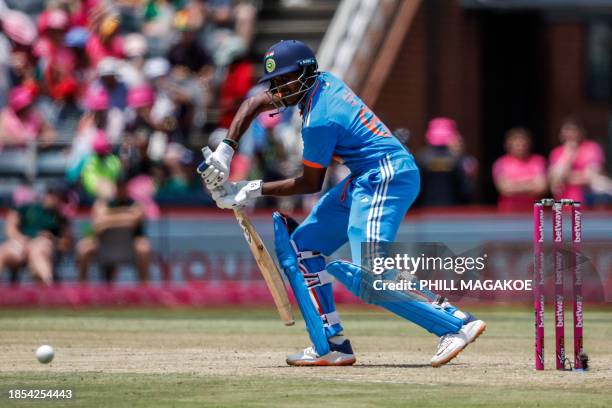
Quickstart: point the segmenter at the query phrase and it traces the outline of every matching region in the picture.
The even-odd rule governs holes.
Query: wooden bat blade
[[[290,326],[295,323],[292,311],[291,306],[282,276],[261,238],[247,217],[241,210],[235,209],[234,212],[237,220],[243,231],[244,236],[261,273],[272,296],[279,314],[285,325]]]

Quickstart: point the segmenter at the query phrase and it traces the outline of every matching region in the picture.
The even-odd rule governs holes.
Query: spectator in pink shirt
[[[493,166],[493,179],[499,194],[498,208],[503,211],[513,211],[530,209],[534,200],[541,197],[547,191],[546,170],[546,162],[544,157],[531,153],[531,137],[529,131],[523,128],[513,128],[506,133],[505,148],[507,154],[497,159]]]
[[[123,37],[119,33],[119,19],[116,14],[110,13],[101,18],[96,30],[92,32],[85,46],[85,50],[90,61],[93,67],[97,67],[98,63],[107,57],[120,58],[124,57]]]
[[[585,193],[589,188],[594,178],[601,173],[605,162],[604,152],[598,144],[591,140],[586,140],[586,130],[580,120],[571,117],[563,121],[560,132],[560,139],[563,144],[552,151],[549,158],[550,162],[549,175],[552,193],[556,199],[567,198],[579,201],[584,201]]]
[[[17,86],[10,91],[9,102],[8,106],[4,108],[0,114],[0,150],[5,146],[12,146],[23,147],[27,145],[29,141],[38,139],[42,145],[46,145],[55,139],[55,130],[45,121],[43,117],[33,105],[36,97],[35,93],[30,87],[24,86]]]

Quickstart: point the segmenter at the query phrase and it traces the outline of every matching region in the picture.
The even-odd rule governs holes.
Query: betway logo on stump
[[[575,300],[575,319],[576,317],[575,327],[582,328],[583,326],[583,300],[582,296],[577,296]]]
[[[581,242],[581,213],[578,209],[574,209],[573,231],[574,233],[573,242],[577,243]]]
[[[556,308],[555,306],[556,320],[557,322],[556,327],[564,327],[564,309],[563,296],[561,295],[557,295],[557,301],[555,302]]]
[[[561,242],[563,241],[562,234],[563,229],[562,226],[562,211],[555,211],[554,214],[555,219],[554,220],[554,242]]]

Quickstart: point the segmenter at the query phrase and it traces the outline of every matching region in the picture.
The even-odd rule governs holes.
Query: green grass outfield
[[[152,309],[122,310],[0,310],[0,407],[60,406],[77,407],[195,407],[209,406],[254,407],[295,407],[318,406],[341,407],[399,406],[420,407],[612,407],[612,309],[587,310],[585,314],[585,346],[590,355],[592,370],[584,373],[552,371],[554,348],[552,322],[547,320],[547,371],[533,371],[533,310],[497,306],[469,309],[488,322],[487,332],[450,364],[436,370],[427,364],[435,350],[436,338],[386,313],[367,308],[340,308],[346,330],[357,352],[358,364],[352,367],[305,368],[289,367],[284,364],[284,356],[308,344],[302,322],[291,328],[284,328],[272,310],[162,310]],[[70,389],[74,394],[72,401],[9,400],[9,389]],[[55,360],[49,365],[38,364],[33,352],[39,344],[51,344],[56,350]],[[569,356],[572,352],[571,314],[568,309],[566,335]]]

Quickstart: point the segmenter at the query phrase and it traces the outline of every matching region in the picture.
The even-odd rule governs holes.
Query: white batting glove
[[[232,185],[236,183],[225,183],[222,187],[218,187],[212,190],[209,190],[211,195],[212,199],[216,202],[226,195],[235,195],[236,191],[235,187],[236,186]]]
[[[201,175],[205,182],[207,188],[211,191],[216,188],[222,186],[227,180],[229,176],[230,164],[234,154],[234,149],[224,142],[221,142],[215,151],[210,156],[206,158],[206,165],[208,166],[201,174]]]
[[[242,181],[235,183],[232,182],[224,184],[224,191],[217,194],[213,193],[213,198],[219,208],[226,209],[242,208],[247,206],[258,197],[262,196],[262,180],[256,180],[252,181]]]

